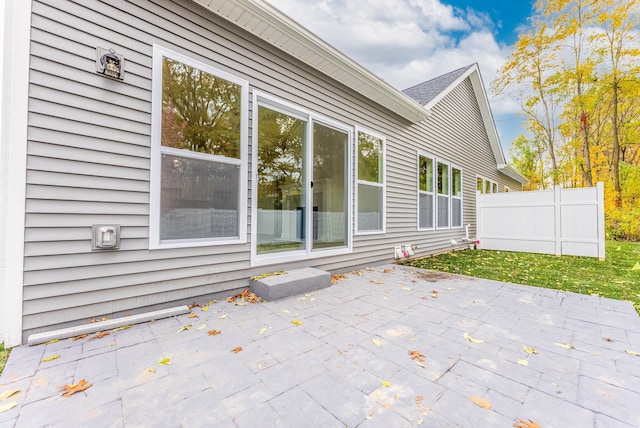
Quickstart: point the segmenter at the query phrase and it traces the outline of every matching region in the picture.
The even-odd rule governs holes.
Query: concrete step
[[[331,286],[331,275],[329,272],[314,268],[303,268],[266,276],[252,280],[250,287],[251,291],[265,300],[269,301],[300,294],[307,293]]]

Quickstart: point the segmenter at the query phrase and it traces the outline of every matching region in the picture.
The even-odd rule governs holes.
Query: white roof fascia
[[[415,123],[427,118],[430,112],[421,105],[324,41],[283,13],[263,0],[191,0],[203,7],[296,58],[335,80],[351,88],[369,99]]]
[[[529,180],[525,177],[520,174],[516,169],[511,166],[507,164],[498,164],[497,167],[500,172],[517,181],[524,185],[528,184]]]

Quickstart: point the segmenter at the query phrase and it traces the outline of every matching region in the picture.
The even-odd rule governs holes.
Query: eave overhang
[[[302,61],[327,76],[339,82],[389,110],[414,123],[427,118],[430,112],[421,105],[321,39],[273,6],[261,0],[191,0],[208,10],[242,28],[257,37]]]

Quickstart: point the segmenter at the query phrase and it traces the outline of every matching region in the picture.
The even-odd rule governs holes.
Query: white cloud
[[[369,0],[365,3],[351,0],[266,0],[299,23],[397,88],[403,89],[476,62],[480,68],[493,111],[496,116],[514,116],[519,110],[518,104],[507,97],[494,98],[489,90],[489,85],[511,51],[511,47],[497,41],[494,32],[501,25],[493,22],[488,14],[470,8],[462,9],[443,4],[438,0]],[[511,131],[500,132],[507,141],[512,138]]]

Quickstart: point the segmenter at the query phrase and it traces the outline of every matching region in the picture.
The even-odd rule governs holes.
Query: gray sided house
[[[490,192],[521,189],[524,179],[505,163],[480,74],[475,64],[400,92],[262,0],[32,0],[6,0],[5,9],[1,163],[0,338],[9,346],[21,344],[29,334],[87,322],[92,318],[142,312],[226,295],[248,286],[251,275],[310,266],[331,271],[394,261],[396,246],[413,251],[415,257],[453,249],[451,240],[463,238],[467,223],[474,234],[476,189]]]

